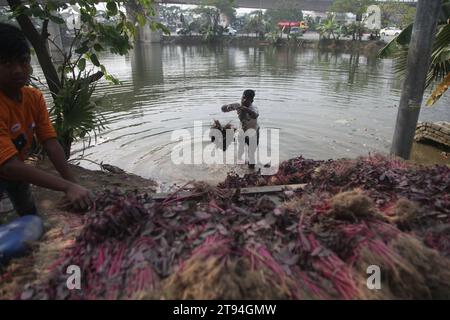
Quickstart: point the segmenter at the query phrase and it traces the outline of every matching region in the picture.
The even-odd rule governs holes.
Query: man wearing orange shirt
[[[42,93],[38,90],[27,86],[31,70],[29,45],[20,29],[7,24],[0,23],[0,162],[0,194],[6,192],[19,215],[37,214],[30,188],[31,184],[58,191],[64,192],[68,200],[76,209],[81,210],[87,209],[92,203],[89,190],[77,184],[75,179],[69,168],[62,148],[57,139],[56,133],[51,123],[46,105]],[[54,176],[44,171],[25,164],[23,162],[26,157],[34,135],[43,146],[60,177]]]

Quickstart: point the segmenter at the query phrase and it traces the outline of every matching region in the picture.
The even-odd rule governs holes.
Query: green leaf
[[[163,31],[164,34],[169,35],[170,35],[170,29],[163,24],[158,22],[154,22],[154,24],[155,28],[160,30]]]
[[[65,20],[63,18],[55,16],[50,16],[49,19],[53,22],[59,24],[65,24]]]
[[[107,75],[106,74],[105,79],[109,81],[115,85],[118,85],[122,83],[118,80],[118,79],[111,75]]]
[[[99,67],[100,65],[100,63],[96,54],[91,54],[90,59],[95,66]]]
[[[397,37],[397,42],[401,45],[409,45],[409,44],[411,40],[413,25],[414,24],[411,24],[403,30]]]
[[[390,57],[397,51],[399,46],[406,46],[410,44],[412,34],[413,24],[411,24],[401,32],[398,36],[393,39],[383,48],[379,51],[378,56],[380,58],[386,58]]]
[[[81,15],[80,20],[81,18],[81,22],[86,23],[92,22],[92,16],[85,12],[82,12]]]
[[[126,22],[126,27],[134,39],[135,37],[136,39],[137,33],[137,28],[129,21]]]
[[[75,50],[75,54],[76,53],[81,55],[87,53],[89,51],[89,47],[87,45],[83,45],[83,46]]]
[[[104,51],[105,49],[98,43],[97,42],[94,46],[94,50],[99,51],[97,52],[101,51]]]
[[[146,17],[142,14],[138,13],[136,16],[136,19],[138,23],[140,26],[144,26],[147,22],[147,21]]]
[[[86,64],[86,60],[87,59],[83,58],[81,59],[80,59],[78,63],[78,67],[81,72],[85,70]]]
[[[45,13],[39,6],[40,5],[34,5],[30,7],[30,11],[33,16],[36,17],[42,17],[46,14]]]
[[[51,11],[56,11],[56,10],[58,6],[54,1],[47,1],[46,5],[48,10]]]
[[[108,14],[112,16],[113,16],[117,15],[118,11],[117,4],[113,1],[109,1],[106,5],[107,10],[109,11]]]
[[[13,10],[12,15],[13,18],[16,18],[21,15],[32,16],[32,13],[30,9],[29,8],[22,5]]]

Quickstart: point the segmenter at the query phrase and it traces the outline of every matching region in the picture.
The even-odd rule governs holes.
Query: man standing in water
[[[241,103],[236,103],[222,106],[222,111],[225,112],[237,111],[238,116],[241,123],[241,129],[239,142],[245,139],[245,143],[248,147],[249,161],[249,168],[254,170],[256,162],[255,155],[257,146],[259,145],[259,127],[257,119],[258,119],[259,115],[258,109],[254,103],[255,94],[255,90],[245,90],[241,99]],[[239,160],[244,152],[244,145],[240,142],[238,146],[239,148],[238,154]],[[256,144],[255,140],[256,137]]]

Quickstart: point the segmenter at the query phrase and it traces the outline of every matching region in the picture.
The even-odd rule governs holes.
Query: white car
[[[402,31],[402,30],[395,27],[388,27],[380,30],[380,34],[383,36],[398,36]]]
[[[236,30],[231,27],[227,27],[229,28],[226,28],[225,33],[230,36],[236,36],[237,32]]]
[[[181,28],[177,28],[176,30],[176,34],[179,35],[191,35],[191,31],[190,31],[185,28],[179,27]]]

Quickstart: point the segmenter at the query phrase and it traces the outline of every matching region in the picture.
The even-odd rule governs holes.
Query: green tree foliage
[[[381,3],[377,5],[379,5],[381,10],[382,18],[382,23],[383,27],[394,25],[396,26],[405,27],[412,23],[413,23],[415,17],[416,11],[416,7],[405,4],[399,3]]]
[[[329,11],[343,13],[352,13],[357,15],[361,15],[365,13],[366,13],[368,7],[373,4],[377,4],[378,3],[373,0],[335,0],[329,10]]]
[[[358,32],[360,31],[360,26],[357,22],[353,22],[347,26],[346,25],[346,29],[345,36],[351,36],[353,41],[355,41],[356,40],[358,36]]]
[[[69,158],[72,144],[76,138],[82,138],[89,137],[89,143],[93,133],[95,138],[96,133],[103,129],[105,122],[102,115],[98,111],[99,106],[103,103],[103,98],[99,97],[93,97],[95,89],[95,83],[91,82],[91,78],[83,72],[79,72],[77,79],[68,78],[55,99],[53,108],[49,111],[56,131],[67,158]]]
[[[266,33],[270,31],[270,28],[264,17],[264,15],[262,11],[258,10],[252,12],[245,17],[245,23],[243,28],[244,32],[248,34],[253,33],[257,35],[261,38],[263,38],[265,34]]]
[[[236,10],[235,1],[233,0],[204,0],[203,3],[204,6],[210,6],[214,7],[218,9],[220,13],[227,17],[229,22],[232,23],[236,17]]]
[[[426,88],[436,85],[435,90],[427,101],[428,106],[434,105],[449,87],[450,75],[450,0],[444,0],[443,3],[440,18],[438,24],[438,29],[434,41],[430,67],[427,75]],[[404,77],[407,66],[407,60],[412,33],[413,28],[413,24],[411,24],[406,28],[395,38],[380,51],[379,57],[384,58],[394,58],[395,67],[395,71],[399,76]]]
[[[301,8],[297,1],[291,0],[278,0],[276,8],[266,10],[265,15],[266,20],[274,26],[276,26],[278,22],[285,20],[290,21],[303,21],[303,13]]]
[[[171,28],[175,28],[180,24],[182,23],[181,18],[183,14],[184,16],[184,10],[178,6],[170,6],[162,5],[159,7],[159,11],[160,17],[162,21],[167,27]]]
[[[310,31],[316,31],[316,30],[319,25],[319,23],[312,17],[313,16],[308,15],[304,16],[304,20],[307,24],[309,28]]]
[[[227,17],[229,23],[235,19],[236,15],[236,11],[234,5],[234,0],[203,0],[201,5],[192,10],[195,14],[200,15],[199,28],[200,26],[200,32],[203,36],[205,40],[210,42],[216,40],[222,36],[225,30],[225,26],[221,25],[221,14]]]
[[[356,15],[362,20],[362,16],[366,13],[369,6],[373,4],[377,4],[378,2],[371,0],[335,0],[331,6],[330,11],[337,13],[352,13]],[[361,42],[364,30],[363,22],[357,21],[354,26],[351,26],[353,39],[357,36]]]
[[[201,33],[206,41],[215,41],[218,37],[222,36],[224,29],[220,24],[220,12],[217,8],[208,6],[202,5],[193,10],[196,14],[200,15],[199,28],[200,33]]]
[[[336,40],[339,36],[339,32],[340,28],[338,24],[335,21],[335,16],[333,15],[329,15],[328,18],[318,25],[317,30],[319,33],[321,38],[326,39],[331,39]]]

